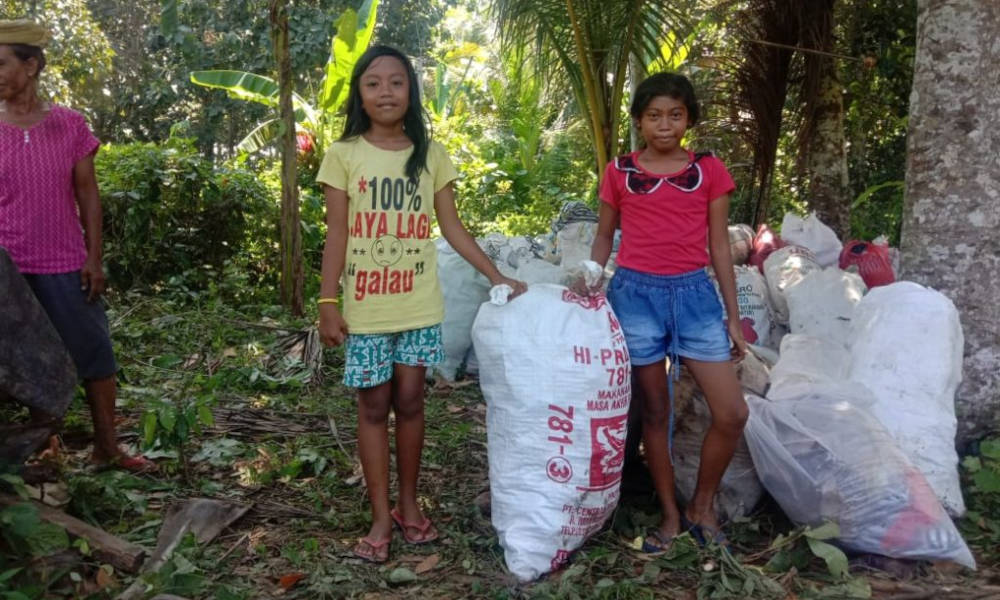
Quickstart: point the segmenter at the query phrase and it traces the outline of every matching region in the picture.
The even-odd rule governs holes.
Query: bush
[[[268,250],[267,240],[274,237],[277,209],[266,188],[252,173],[238,168],[217,167],[199,155],[191,139],[172,138],[163,144],[139,143],[106,146],[97,156],[96,166],[104,210],[105,260],[112,286],[124,289],[140,284],[152,285],[183,274],[202,273],[206,280],[222,272],[226,261],[241,251],[254,255]]]

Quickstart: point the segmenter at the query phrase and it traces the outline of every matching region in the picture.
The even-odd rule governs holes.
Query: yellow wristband
[[[338,303],[338,299],[336,298],[321,298],[317,300],[317,304],[334,304]]]

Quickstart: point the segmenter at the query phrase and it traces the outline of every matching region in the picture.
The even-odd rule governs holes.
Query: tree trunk
[[[808,204],[821,220],[833,229],[842,240],[850,234],[850,195],[845,133],[842,87],[836,75],[836,65],[832,57],[824,57],[823,74],[814,115],[814,125],[808,151],[808,171],[810,179]]]
[[[280,117],[284,128],[279,144],[282,159],[280,236],[281,302],[297,316],[303,315],[303,268],[297,183],[295,121],[292,97],[292,77],[289,44],[288,14],[285,0],[271,0],[270,14],[275,55],[278,71]]]
[[[902,276],[937,289],[952,299],[960,311],[965,339],[963,382],[955,399],[959,423],[958,442],[962,443],[999,429],[1000,419],[1000,321],[1000,171],[1000,133],[995,126],[1000,109],[1000,46],[995,41],[1000,32],[1000,4],[994,0],[918,0],[917,44],[908,140],[902,240]]]

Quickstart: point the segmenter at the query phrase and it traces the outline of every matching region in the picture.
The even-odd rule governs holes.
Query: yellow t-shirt
[[[318,182],[346,191],[349,200],[347,252],[342,280],[344,293],[344,317],[351,333],[368,334],[396,332],[430,326],[443,322],[444,305],[436,268],[436,249],[431,237],[431,224],[434,208],[434,194],[459,176],[442,144],[432,141],[429,146],[426,167],[414,185],[405,175],[405,165],[413,147],[398,151],[379,149],[359,135],[352,139],[334,142],[326,152],[317,177]]]

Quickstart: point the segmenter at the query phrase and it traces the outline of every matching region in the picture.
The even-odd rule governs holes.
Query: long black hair
[[[430,138],[424,117],[416,74],[411,62],[403,53],[396,49],[385,45],[375,45],[366,50],[357,61],[351,76],[346,107],[346,120],[341,140],[352,138],[361,135],[371,127],[371,119],[363,108],[360,90],[360,78],[375,59],[385,56],[395,57],[403,64],[409,80],[408,107],[403,119],[404,132],[413,144],[413,151],[406,163],[405,168],[406,175],[411,179],[417,179],[426,166]]]

